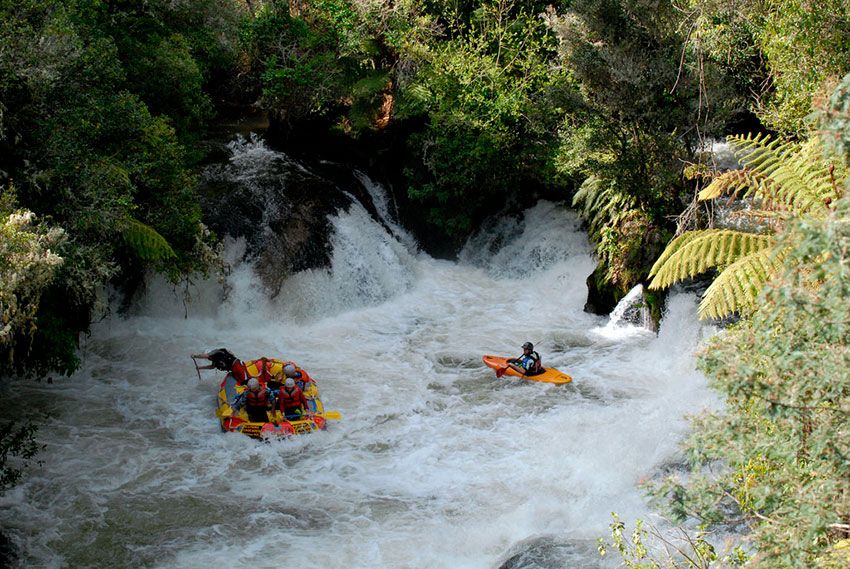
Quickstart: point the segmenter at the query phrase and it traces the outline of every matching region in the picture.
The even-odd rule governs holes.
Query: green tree
[[[718,0],[692,0],[682,8],[695,30],[691,37],[710,59],[729,70],[734,80],[751,91],[753,109],[765,125],[785,135],[806,137],[809,127],[806,119],[825,92],[832,89],[832,82],[850,72],[850,13],[844,0],[826,0],[815,2],[800,0],[745,0],[732,3]]]
[[[551,157],[555,144],[555,128],[559,119],[558,109],[545,103],[546,94],[551,84],[562,79],[561,73],[549,65],[557,52],[554,36],[537,14],[524,10],[519,3],[504,1],[477,2],[467,18],[456,12],[447,13],[447,38],[422,45],[407,45],[404,52],[411,57],[417,70],[400,86],[398,115],[403,118],[425,117],[426,127],[411,137],[409,144],[422,165],[408,169],[409,195],[424,205],[429,222],[455,239],[465,236],[482,213],[497,210],[508,196],[518,193],[522,200],[528,192],[518,191],[523,186],[545,185],[553,182]]]
[[[819,218],[806,217],[793,223],[780,242],[788,250],[783,273],[767,287],[751,320],[745,320],[713,339],[700,358],[700,366],[726,398],[725,411],[705,414],[694,422],[694,431],[687,448],[694,471],[687,484],[672,478],[660,490],[672,498],[673,509],[680,517],[693,516],[711,523],[743,517],[749,527],[757,552],[755,559],[759,567],[844,567],[850,558],[850,549],[835,547],[850,535],[850,365],[850,328],[847,324],[847,299],[850,292],[850,200],[844,198],[830,214]]]
[[[43,292],[53,282],[57,269],[63,262],[63,258],[54,252],[64,241],[64,232],[57,228],[49,228],[43,224],[35,224],[33,212],[25,211],[10,212],[7,208],[0,207],[0,216],[5,217],[0,225],[0,346],[11,355],[19,342],[21,351],[26,351],[26,343],[31,337],[36,328],[36,318]]]
[[[318,0],[299,4],[291,11],[289,2],[275,1],[265,3],[252,20],[247,21],[243,27],[242,40],[252,65],[261,78],[262,92],[261,103],[277,121],[291,126],[303,121],[320,119],[352,135],[374,128],[385,94],[390,88],[389,68],[393,60],[385,35],[388,19],[395,21],[390,12],[380,9],[380,4],[372,3],[362,4],[345,0]]]
[[[200,67],[193,61],[191,44],[181,37],[166,3],[99,2],[92,0],[71,2],[0,2],[0,128],[0,183],[8,187],[14,179],[17,208],[29,210],[52,226],[63,229],[67,239],[54,251],[64,259],[41,290],[40,301],[27,326],[12,327],[10,342],[0,349],[14,371],[36,374],[52,369],[68,373],[76,367],[76,335],[87,328],[98,290],[109,282],[132,278],[153,267],[176,280],[190,271],[205,270],[213,258],[201,220],[190,158],[174,127],[199,131],[209,100],[201,91]],[[163,73],[153,73],[150,65],[161,59]],[[151,51],[137,47],[145,43]]]
[[[595,280],[613,284],[622,294],[643,279],[663,243],[669,216],[678,214],[690,199],[692,190],[683,177],[683,164],[694,161],[704,137],[719,134],[739,102],[733,89],[728,87],[721,71],[688,44],[680,14],[672,3],[611,0],[599,1],[572,1],[564,14],[550,13],[550,24],[560,36],[563,64],[573,79],[559,96],[566,116],[560,130],[560,143],[555,163],[560,173],[582,185],[573,200],[590,226],[590,237],[596,242],[600,265]]]

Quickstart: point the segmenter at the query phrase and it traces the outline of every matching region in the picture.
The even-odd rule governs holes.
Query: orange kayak
[[[486,355],[481,358],[487,366],[495,370],[506,369],[505,375],[520,377],[526,380],[550,383],[559,384],[565,384],[572,381],[572,377],[554,368],[544,368],[544,372],[540,374],[530,376],[521,374],[509,367],[507,363],[508,358]]]

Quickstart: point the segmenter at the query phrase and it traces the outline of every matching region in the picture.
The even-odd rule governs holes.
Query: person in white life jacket
[[[269,420],[267,411],[274,407],[274,393],[271,389],[261,386],[257,378],[250,378],[247,383],[247,389],[242,392],[235,397],[231,405],[235,415],[244,405],[250,422],[266,422]]]
[[[540,355],[534,349],[532,342],[525,342],[522,346],[523,354],[517,358],[512,358],[507,360],[508,366],[520,374],[527,376],[537,375],[544,372]]]

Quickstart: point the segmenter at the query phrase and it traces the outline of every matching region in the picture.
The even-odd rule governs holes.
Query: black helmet
[[[525,342],[522,346],[523,349],[533,350],[534,347],[532,343],[530,342]]]

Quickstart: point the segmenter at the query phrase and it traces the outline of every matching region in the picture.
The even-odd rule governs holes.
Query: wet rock
[[[572,540],[553,536],[544,536],[525,540],[516,544],[508,552],[507,559],[498,566],[499,569],[549,569],[555,567],[574,569],[597,569],[602,566],[601,559],[597,551],[595,542],[588,540],[576,539]]]
[[[358,199],[368,209],[373,205],[351,169],[337,164],[317,160],[313,163],[295,159],[271,148],[260,138],[253,136],[247,139],[241,138],[228,144],[229,157],[226,161],[208,166],[202,174],[200,189],[205,221],[220,239],[226,236],[246,239],[246,258],[258,260],[257,271],[272,294],[277,292],[286,276],[299,271],[329,266],[331,252],[329,242],[333,229],[328,217],[351,205],[353,199]]]

